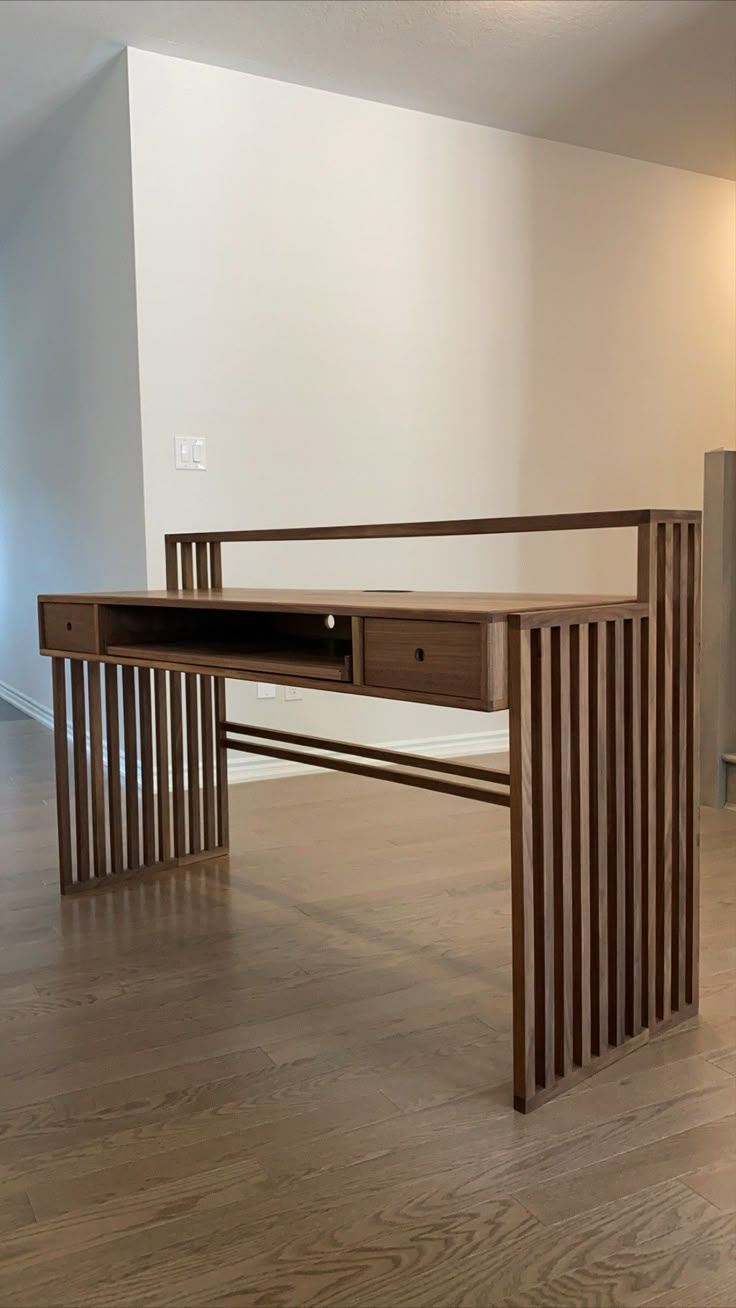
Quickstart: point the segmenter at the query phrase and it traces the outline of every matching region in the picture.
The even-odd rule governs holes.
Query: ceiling
[[[100,67],[126,45],[379,101],[730,178],[736,178],[736,0],[4,0],[0,5],[0,180],[10,182],[15,161],[33,137]]]

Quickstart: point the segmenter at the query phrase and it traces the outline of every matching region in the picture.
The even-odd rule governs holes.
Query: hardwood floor
[[[232,859],[61,902],[57,895],[51,735],[28,720],[0,723],[0,1308],[119,1308],[329,1304],[342,1308],[656,1305],[660,1308],[730,1308],[736,1301],[736,811],[703,813],[702,1017],[646,1046],[526,1119],[511,1111],[509,817],[504,810],[351,777],[323,775],[236,787],[232,792]]]

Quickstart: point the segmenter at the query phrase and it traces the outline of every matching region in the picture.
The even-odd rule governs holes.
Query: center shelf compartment
[[[350,618],[335,616],[327,626],[327,615],[186,608],[160,610],[150,606],[107,605],[100,608],[100,627],[103,652],[113,657],[196,666],[220,666],[247,673],[298,677],[318,681],[352,682],[352,643]]]

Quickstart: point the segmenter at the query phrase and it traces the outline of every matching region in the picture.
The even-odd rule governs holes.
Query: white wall
[[[126,61],[118,61],[72,109],[68,137],[0,248],[0,683],[46,708],[50,702],[50,666],[38,656],[36,594],[41,593],[145,586],[146,574],[136,332]]]
[[[735,442],[734,185],[724,181],[132,50],[129,54],[145,494],[149,585],[163,584],[163,532],[648,505],[691,506],[701,502],[703,449]],[[232,547],[225,557],[226,583],[481,588],[630,589],[634,563],[633,540],[611,533],[600,539],[580,536],[463,542],[386,542]],[[252,685],[230,690],[232,714],[386,740],[447,735],[495,726],[486,716],[340,697],[307,695],[303,704],[258,704]],[[199,478],[173,469],[173,435],[207,435],[210,470]]]

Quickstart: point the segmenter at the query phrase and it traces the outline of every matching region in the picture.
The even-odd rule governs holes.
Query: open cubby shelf
[[[152,607],[108,605],[101,608],[101,637],[103,652],[109,656],[205,666],[217,665],[238,671],[344,682],[352,680],[352,645],[350,619],[335,617],[330,628],[322,615],[179,608],[165,613]]]

